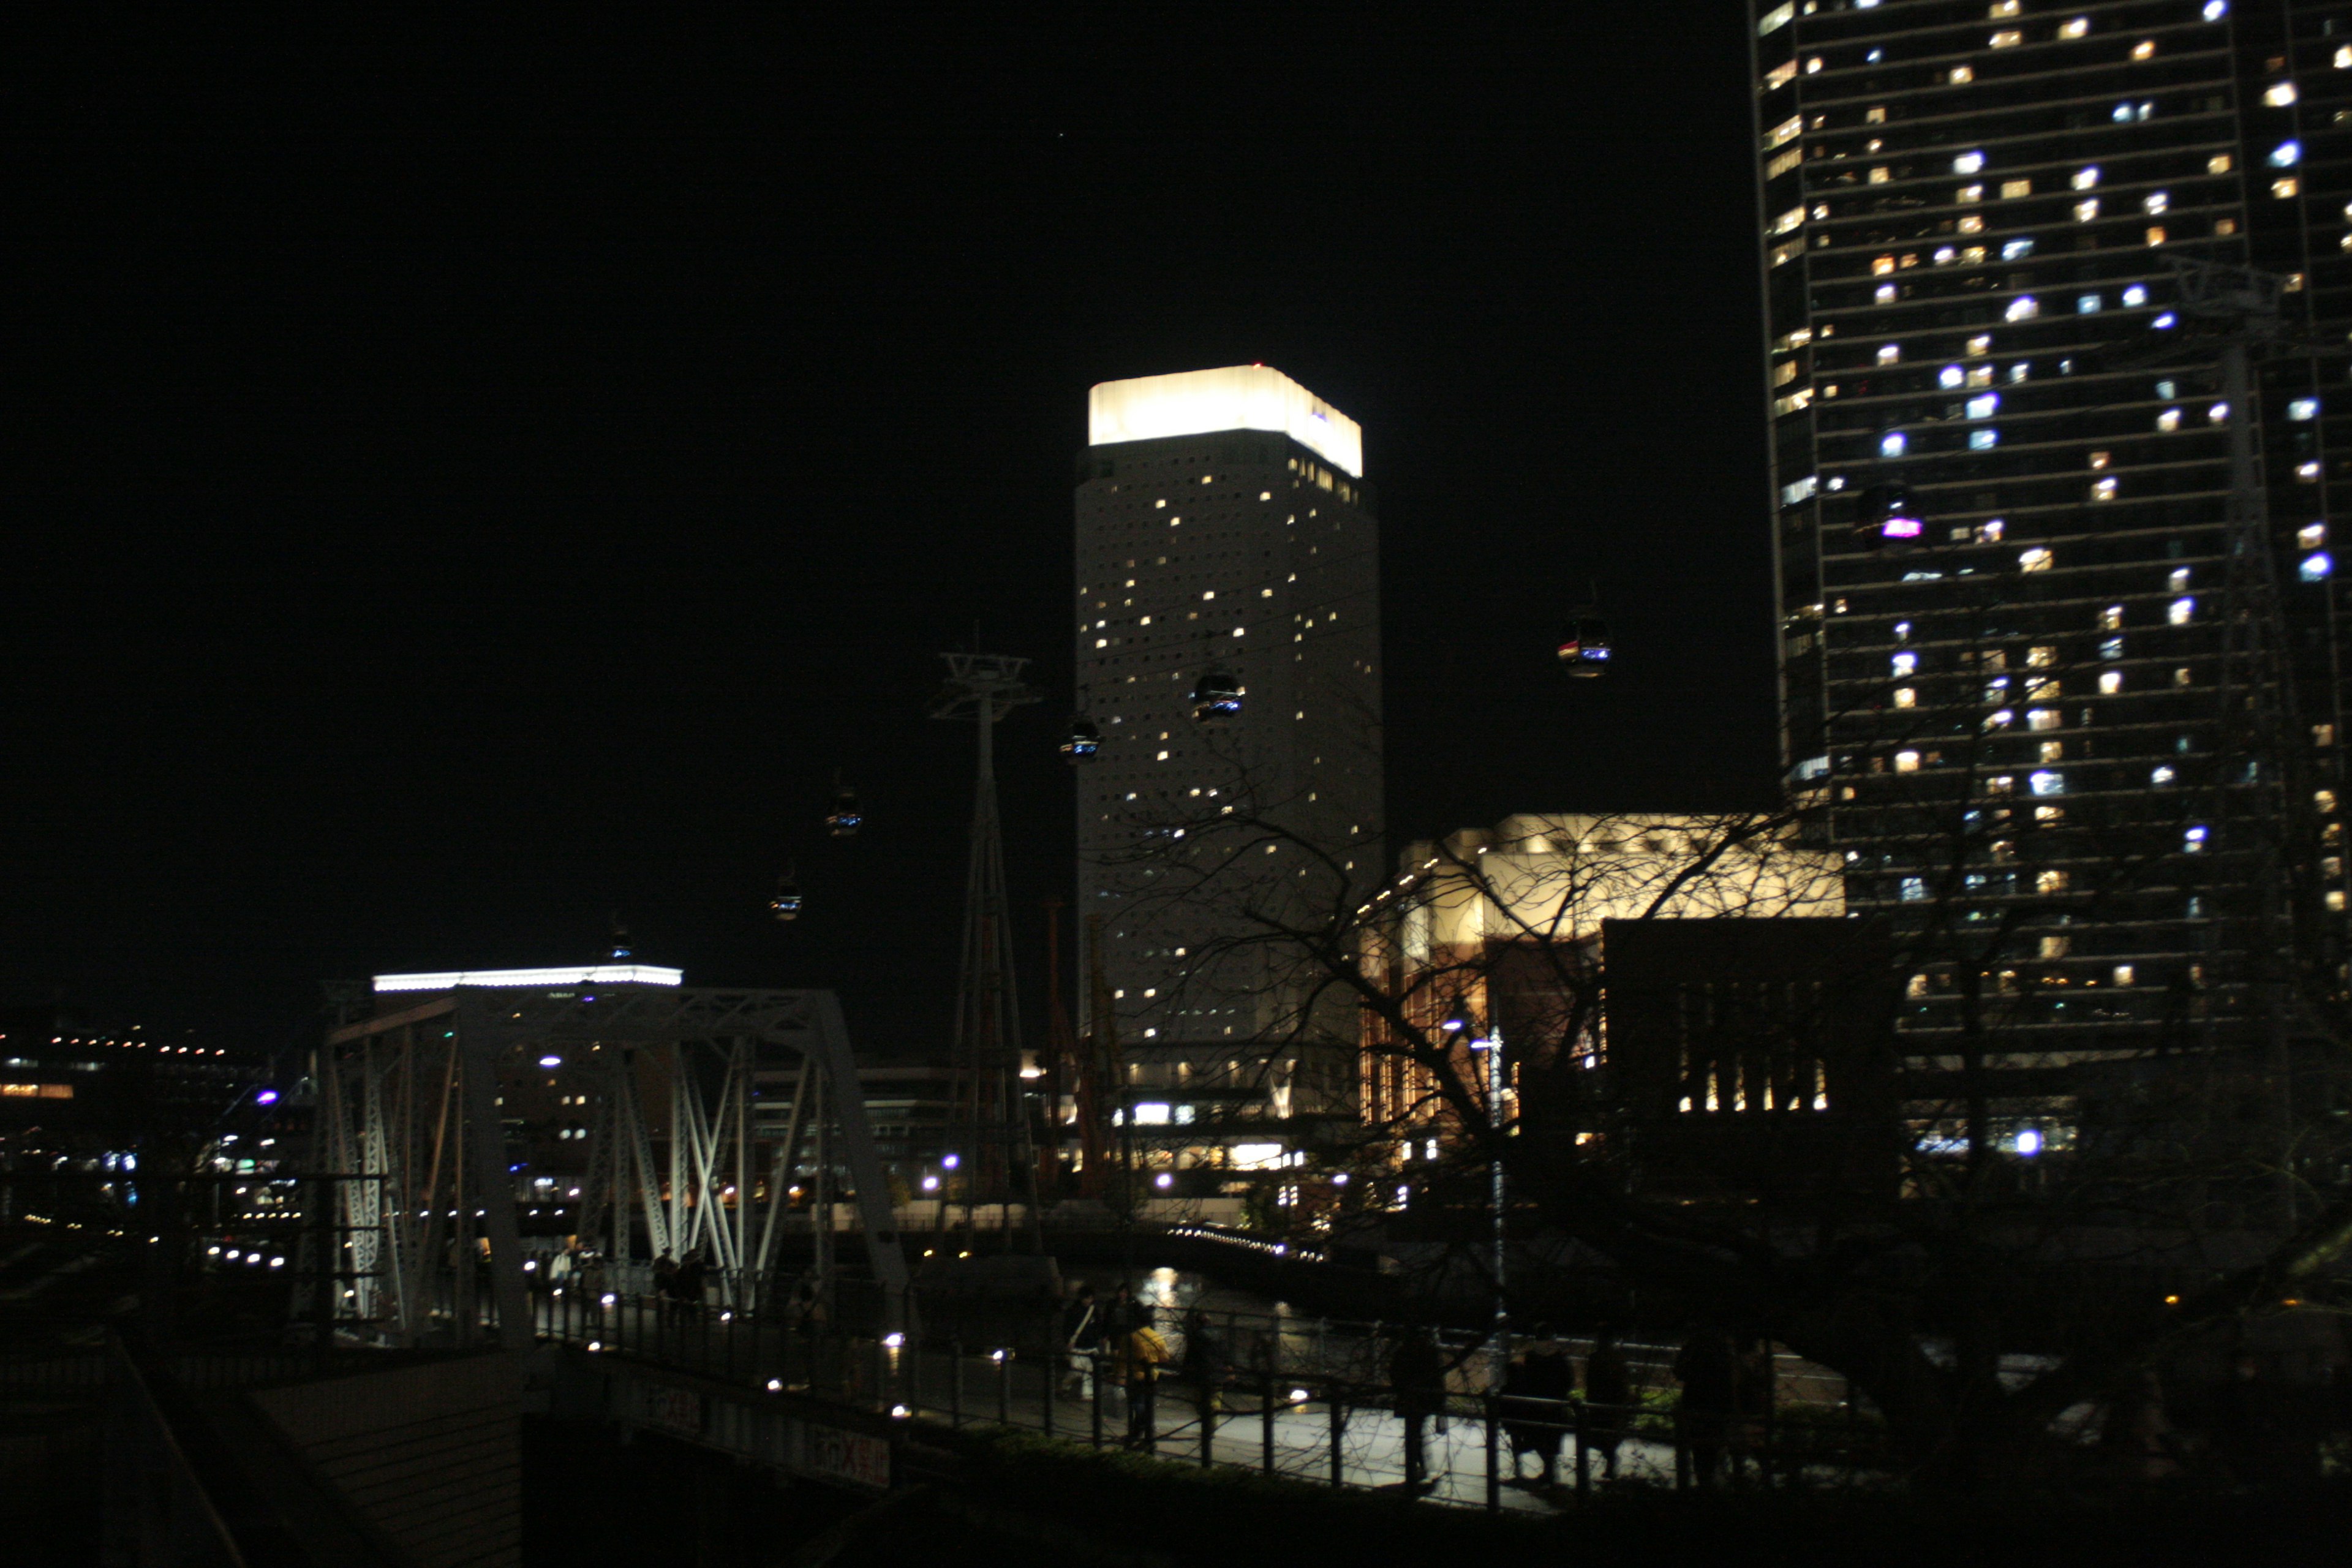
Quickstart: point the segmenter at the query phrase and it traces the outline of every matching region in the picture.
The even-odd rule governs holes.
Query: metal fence
[[[1786,1353],[1773,1357],[1761,1402],[1737,1412],[1684,1410],[1675,1397],[1675,1346],[1624,1344],[1633,1397],[1619,1405],[1505,1394],[1503,1359],[1481,1338],[1453,1332],[1433,1336],[1444,1386],[1399,1395],[1390,1364],[1411,1331],[1401,1325],[1235,1311],[1197,1312],[1139,1303],[1129,1326],[1152,1326],[1168,1358],[1157,1366],[1126,1352],[1124,1331],[1074,1351],[1061,1302],[952,1300],[918,1289],[895,1296],[844,1280],[826,1301],[788,1293],[793,1307],[759,1313],[655,1294],[555,1286],[538,1297],[541,1333],[599,1354],[623,1355],[719,1380],[819,1395],[870,1410],[960,1426],[986,1423],[1349,1488],[1408,1488],[1443,1501],[1492,1509],[1534,1506],[1614,1483],[1698,1489],[1720,1484],[1806,1487],[1873,1485],[1890,1474],[1877,1422],[1846,1395],[1842,1380]],[[1562,1341],[1581,1382],[1589,1342]]]
[[[351,1359],[356,1352],[342,1351],[332,1361],[323,1361],[314,1350],[258,1350],[251,1351],[170,1352],[153,1358],[154,1365],[170,1374],[180,1386],[194,1390],[240,1388],[301,1378],[326,1370],[363,1368],[368,1363]],[[115,1360],[108,1351],[93,1350],[51,1353],[0,1355],[0,1397],[68,1397],[105,1393],[114,1385]]]
[[[100,1559],[107,1563],[176,1563],[199,1568],[243,1568],[247,1560],[223,1514],[201,1464],[202,1455],[184,1447],[184,1417],[173,1405],[185,1398],[164,1372],[163,1386],[117,1341],[110,1340],[106,1352],[91,1357],[54,1358],[52,1373],[92,1360],[106,1394],[105,1485]],[[29,1372],[32,1358],[24,1358],[13,1370]]]

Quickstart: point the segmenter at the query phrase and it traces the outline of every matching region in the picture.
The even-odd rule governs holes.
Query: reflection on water
[[[1139,1301],[1148,1305],[1181,1370],[1188,1360],[1190,1329],[1204,1321],[1213,1336],[1213,1356],[1236,1375],[1246,1377],[1253,1368],[1264,1373],[1368,1376],[1384,1361],[1382,1342],[1367,1333],[1362,1324],[1303,1316],[1288,1303],[1263,1294],[1226,1286],[1200,1272],[1160,1265],[1125,1271],[1115,1265],[1066,1267],[1065,1284],[1090,1283],[1104,1300],[1123,1279]]]
[[[1080,1281],[1091,1284],[1104,1300],[1124,1279],[1139,1300],[1153,1306],[1164,1317],[1179,1317],[1194,1307],[1218,1316],[1230,1313],[1246,1317],[1297,1318],[1291,1305],[1263,1294],[1224,1286],[1196,1271],[1163,1266],[1124,1271],[1116,1265],[1065,1264],[1062,1269],[1066,1286]]]

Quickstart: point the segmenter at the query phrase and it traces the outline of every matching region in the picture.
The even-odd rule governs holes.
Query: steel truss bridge
[[[314,1163],[329,1213],[317,1233],[332,1256],[307,1271],[336,1285],[322,1311],[338,1331],[398,1346],[447,1330],[462,1343],[478,1337],[485,1316],[516,1329],[501,1341],[530,1343],[530,1285],[504,1100],[557,1081],[567,1118],[586,1123],[589,1149],[574,1231],[612,1262],[636,1257],[639,1237],[652,1257],[699,1249],[710,1263],[727,1308],[751,1310],[774,1278],[773,1262],[795,1169],[814,1167],[817,1292],[833,1286],[832,1172],[846,1169],[871,1276],[892,1301],[906,1299],[907,1268],[837,998],[827,990],[755,990],[615,984],[565,987],[461,985],[331,1031],[315,1061]],[[782,1136],[757,1126],[752,1104],[762,1079],[794,1086]],[[486,1254],[487,1268],[456,1266]]]

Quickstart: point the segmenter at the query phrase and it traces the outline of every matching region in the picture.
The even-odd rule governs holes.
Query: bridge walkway
[[[814,1325],[637,1296],[542,1297],[539,1320],[542,1337],[654,1373],[665,1369],[725,1385],[887,1418],[894,1427],[1004,1426],[1096,1446],[1137,1447],[1167,1458],[1357,1489],[1395,1491],[1405,1487],[1406,1424],[1383,1377],[1392,1327],[1326,1323],[1307,1344],[1286,1343],[1274,1321],[1258,1343],[1275,1345],[1274,1368],[1239,1366],[1208,1390],[1173,1372],[1159,1380],[1148,1423],[1129,1410],[1121,1389],[1038,1343],[966,1343],[938,1333],[827,1331]],[[1482,1350],[1466,1342],[1442,1348],[1454,1363],[1444,1415],[1428,1423],[1423,1497],[1444,1505],[1542,1512],[1608,1484],[1603,1432],[1619,1429],[1618,1483],[1687,1488],[1697,1482],[1696,1445],[1675,1413],[1654,1403],[1607,1413],[1570,1399],[1544,1411],[1517,1410],[1512,1425],[1549,1424],[1560,1436],[1557,1485],[1540,1489],[1534,1455],[1514,1456]],[[1759,1473],[1835,1485],[1880,1462],[1863,1432],[1815,1419],[1794,1426],[1761,1421],[1725,1446]],[[1661,1373],[1662,1347],[1636,1347],[1639,1359]],[[1250,1333],[1220,1319],[1223,1333]]]

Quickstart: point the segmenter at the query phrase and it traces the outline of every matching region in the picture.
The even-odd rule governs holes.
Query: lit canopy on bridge
[[[674,986],[682,984],[682,970],[642,964],[606,964],[568,967],[380,974],[372,979],[375,993],[438,992],[466,987],[501,988],[627,984]]]

